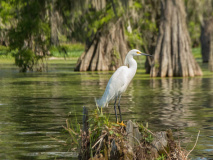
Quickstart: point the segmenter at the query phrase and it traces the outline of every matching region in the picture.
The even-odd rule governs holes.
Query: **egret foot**
[[[123,120],[120,124],[117,120],[117,124],[118,124],[125,127],[127,126],[123,123]]]

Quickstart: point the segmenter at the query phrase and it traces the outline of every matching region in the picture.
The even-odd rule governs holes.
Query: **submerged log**
[[[81,137],[81,147],[79,155],[79,159],[82,160],[90,159],[92,160],[99,159],[103,160],[110,159],[108,160],[120,159],[124,160],[131,159],[139,160],[148,159],[156,159],[163,155],[164,155],[164,159],[175,159],[180,160],[187,159],[186,153],[174,140],[171,130],[157,132],[153,133],[148,129],[129,120],[126,127],[118,125],[109,121],[104,115],[95,114],[94,119],[90,120],[93,124],[88,125],[88,112],[84,106],[83,127]]]

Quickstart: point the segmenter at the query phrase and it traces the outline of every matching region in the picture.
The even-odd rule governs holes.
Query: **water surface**
[[[109,78],[113,72],[73,72],[74,65],[75,61],[60,61],[55,60],[50,62],[48,72],[44,73],[19,73],[17,68],[11,63],[0,63],[0,159],[64,159],[72,159],[78,156],[72,151],[72,147],[66,144],[67,135],[62,126],[66,124],[65,121],[71,115],[75,114],[75,119],[81,123],[82,106],[86,106],[91,110],[95,109],[94,102],[94,97],[100,97],[103,93]],[[140,64],[137,73],[127,90],[123,95],[121,101],[121,107],[124,121],[130,119],[144,123],[148,122],[149,128],[155,131],[164,130],[171,128],[182,146],[189,150],[193,147],[198,131],[201,130],[198,143],[191,155],[192,159],[213,159],[213,75],[201,77],[189,78],[154,78],[152,79],[141,70]],[[111,114],[110,119],[115,120],[112,103],[103,111]]]

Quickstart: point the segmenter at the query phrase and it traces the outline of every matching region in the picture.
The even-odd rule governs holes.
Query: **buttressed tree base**
[[[154,56],[154,62],[153,62],[150,75],[153,77],[170,77],[177,76],[184,77],[191,76],[189,77],[199,76],[203,74],[198,64],[195,60],[192,54],[191,49],[191,42],[187,28],[186,21],[186,15],[184,5],[182,0],[163,0],[161,3],[161,22],[159,30],[159,34],[155,51]]]

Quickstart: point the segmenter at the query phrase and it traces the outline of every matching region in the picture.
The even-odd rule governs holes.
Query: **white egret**
[[[111,77],[110,80],[109,80],[102,98],[96,100],[96,104],[100,107],[108,107],[108,103],[115,98],[114,107],[116,119],[117,124],[118,122],[118,121],[116,109],[116,105],[117,99],[119,99],[118,106],[120,117],[121,124],[123,124],[120,107],[120,101],[122,93],[125,92],[129,84],[133,78],[136,72],[137,68],[137,63],[133,57],[134,56],[141,56],[139,55],[151,56],[151,55],[143,53],[140,51],[136,49],[132,49],[134,50],[129,51],[125,59],[125,65],[128,65],[126,66],[122,66],[117,69]],[[129,64],[129,68],[128,66]]]

